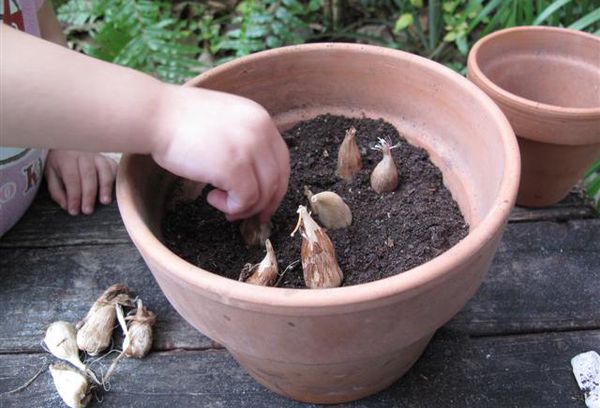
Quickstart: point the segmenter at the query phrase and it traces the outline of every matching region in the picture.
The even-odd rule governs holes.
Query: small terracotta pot
[[[522,172],[517,204],[525,206],[538,207],[551,205],[563,199],[589,166],[600,156],[600,37],[568,29],[544,27],[517,27],[496,32],[481,39],[472,48],[468,60],[468,77],[491,97],[507,116],[518,138],[522,162]]]
[[[519,155],[516,140],[507,120],[491,99],[466,79],[437,63],[403,52],[371,46],[344,44],[313,44],[276,49],[239,59],[214,69],[194,79],[188,85],[230,92],[251,98],[266,107],[282,131],[301,120],[325,113],[383,118],[396,126],[412,143],[424,147],[444,174],[444,179],[470,225],[470,232],[460,243],[433,260],[406,272],[382,280],[354,286],[315,290],[259,287],[227,279],[197,267],[176,256],[161,243],[160,222],[166,195],[175,178],[161,169],[147,156],[126,155],[120,165],[117,186],[117,197],[125,226],[166,296],[179,313],[200,331],[225,346],[240,364],[258,381],[277,393],[301,401],[317,403],[336,403],[358,399],[387,387],[405,373],[419,357],[436,330],[454,316],[475,293],[489,267],[515,199],[519,177]]]

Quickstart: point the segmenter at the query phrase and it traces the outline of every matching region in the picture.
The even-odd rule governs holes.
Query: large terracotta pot
[[[119,169],[117,193],[120,210],[127,230],[168,299],[181,315],[201,332],[224,345],[240,364],[258,381],[277,393],[301,401],[320,403],[334,403],[358,399],[383,389],[403,375],[419,357],[436,330],[454,316],[475,293],[489,267],[516,196],[520,169],[518,147],[510,125],[496,105],[474,85],[459,75],[434,62],[403,52],[371,46],[343,44],[313,44],[272,50],[236,60],[199,76],[187,85],[231,92],[251,98],[266,107],[281,129],[318,114],[327,113],[383,118],[392,123],[414,144],[424,147],[443,172],[445,181],[470,224],[469,235],[447,252],[425,264],[396,276],[365,284],[331,289],[311,290],[259,287],[227,279],[197,267],[176,256],[161,243],[160,221],[167,192],[175,177],[160,169],[148,156],[124,156]]]
[[[519,205],[537,207],[552,205],[564,198],[590,165],[600,156],[600,37],[568,29],[544,27],[517,27],[496,32],[481,39],[472,48],[468,60],[468,77],[491,97],[507,116],[518,138],[522,162],[522,175],[517,201]]]

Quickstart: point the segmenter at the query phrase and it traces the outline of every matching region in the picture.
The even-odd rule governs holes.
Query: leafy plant
[[[179,83],[197,73],[199,64],[197,58],[201,50],[193,40],[187,21],[175,18],[173,4],[169,2],[157,2],[145,0],[70,0],[58,9],[57,15],[60,21],[68,27],[69,38],[72,46],[91,56],[150,73],[168,82]]]
[[[198,2],[190,1],[168,2],[155,2],[147,0],[69,0],[58,8],[58,18],[65,26],[72,47],[89,55],[150,73],[168,82],[180,82],[217,63],[265,49],[306,42],[313,33],[312,22],[316,20],[322,5],[320,0],[241,0],[233,9],[227,1]]]
[[[556,0],[552,1],[542,0],[533,1],[527,0],[493,0],[489,1],[475,0],[464,1],[457,0],[453,3],[461,3],[458,8],[445,15],[447,33],[443,41],[454,42],[461,54],[466,55],[471,43],[495,30],[516,26],[545,24],[555,26],[565,26],[576,29],[593,31],[599,24],[595,24],[600,20],[600,7],[593,1]]]
[[[269,48],[274,48],[286,45],[304,43],[312,33],[310,23],[315,19],[317,10],[321,7],[319,0],[312,0],[306,3],[295,0],[242,0],[236,8],[237,13],[231,21],[232,28],[226,31],[222,40],[218,43],[217,50],[224,50],[233,52],[225,58],[238,57]]]
[[[421,1],[397,0],[398,16],[395,26],[395,33],[405,33],[409,38],[410,42],[415,43],[412,37],[416,38],[420,48],[401,47],[428,57],[445,63],[460,72],[464,72],[465,58],[472,44],[483,36],[495,30],[521,25],[540,25],[565,26],[573,29],[584,30],[600,34],[600,8],[595,0],[556,0],[552,1],[544,0],[445,0],[441,1],[430,0],[425,4]]]
[[[600,157],[588,170],[585,174],[583,179],[590,197],[594,202],[597,210],[600,211]]]

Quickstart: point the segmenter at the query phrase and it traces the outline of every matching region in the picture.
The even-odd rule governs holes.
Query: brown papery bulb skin
[[[113,328],[116,321],[116,317],[113,304],[105,305],[98,308],[86,318],[86,321],[77,332],[77,344],[80,350],[86,351],[89,355],[94,356],[107,349],[111,341]]]
[[[320,226],[314,221],[304,206],[300,206],[298,212],[300,215],[298,226],[300,228],[303,239],[301,247],[301,259],[305,283],[308,288],[314,289],[340,287],[343,280],[343,274],[337,262],[334,247],[330,239]]]
[[[135,315],[127,318],[130,322],[128,324],[128,334],[123,344],[123,352],[126,357],[142,358],[147,355],[151,348],[153,337],[152,327],[156,321],[156,315],[142,304],[141,300],[139,300],[137,309]]]
[[[362,167],[362,161],[360,151],[357,145],[355,137],[356,135],[356,129],[352,127],[346,131],[346,134],[338,152],[338,157],[337,168],[335,174],[339,177],[347,182],[351,182]]]
[[[377,165],[371,174],[370,181],[373,190],[379,194],[394,191],[398,185],[398,171],[393,159],[390,146],[386,143],[382,143],[381,149],[383,154],[383,158]]]
[[[126,357],[141,359],[146,356],[150,350],[152,345],[153,337],[152,327],[150,325],[141,323],[133,322],[129,327],[129,335],[131,339],[127,345],[127,348],[123,350]]]
[[[263,260],[252,268],[253,273],[244,281],[247,283],[262,286],[273,286],[277,279],[278,275],[278,267],[276,255],[270,240],[266,239],[265,245],[267,252]]]
[[[252,247],[262,245],[264,245],[265,241],[270,237],[271,233],[271,227],[270,223],[261,224],[258,216],[254,216],[249,218],[242,221],[240,225],[240,232],[244,241],[248,247]]]
[[[78,323],[77,342],[79,349],[84,351],[93,356],[98,354],[110,345],[112,334],[116,319],[115,308],[115,304],[127,305],[131,305],[131,299],[128,288],[122,284],[115,284],[107,289],[95,302],[86,316],[82,321]]]

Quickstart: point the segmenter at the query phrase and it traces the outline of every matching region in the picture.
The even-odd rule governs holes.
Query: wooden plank
[[[117,282],[124,282],[143,299],[145,304],[158,315],[154,348],[160,350],[182,347],[205,348],[216,347],[214,343],[187,324],[170,305],[132,244],[118,245],[17,249],[0,249],[0,313],[4,318],[0,320],[0,352],[17,352],[41,350],[40,342],[43,338],[47,325],[57,320],[66,320],[74,323],[85,316],[89,308],[104,289]]]
[[[490,270],[477,294],[455,318],[449,323],[448,327],[475,335],[485,335],[515,333],[527,333],[545,331],[600,328],[600,226],[600,219],[570,221],[565,223],[546,222],[509,224]]]
[[[447,326],[452,329],[475,335],[485,335],[596,328],[600,328],[600,309],[597,296],[600,290],[600,219],[560,223],[542,222],[509,225],[491,269],[477,295]],[[13,318],[0,320],[0,352],[16,352],[38,350],[46,326],[57,319],[76,321],[81,318],[101,291],[112,284],[123,281],[136,291],[159,316],[155,349],[168,350],[175,348],[204,348],[215,347],[210,340],[199,334],[179,317],[166,300],[132,244],[69,247],[0,249],[0,313]]]
[[[513,208],[509,220],[510,223],[523,222],[546,221],[564,221],[578,219],[597,218],[598,214],[594,208],[590,206],[574,206],[572,207],[555,207],[534,209],[519,207]]]
[[[0,239],[0,248],[27,247],[51,247],[69,245],[87,245],[113,243],[129,243],[130,239],[121,220],[116,202],[108,206],[98,205],[93,215],[85,215],[71,216],[51,200],[43,185],[34,202],[22,219]]]
[[[570,360],[575,354],[597,348],[600,343],[600,331],[581,332],[471,339],[442,330],[435,337],[423,356],[406,376],[383,392],[353,403],[339,405],[339,407],[368,408],[408,407],[417,408],[444,407],[450,408],[481,407],[578,408],[583,406],[583,399],[571,371]],[[90,406],[146,407],[185,406],[212,407],[317,407],[288,400],[262,387],[246,374],[224,350],[190,351],[179,351],[152,353],[144,360],[123,360],[111,381],[111,390],[102,394],[102,403],[93,402]],[[8,395],[1,394],[26,382],[41,366],[41,355],[0,355],[0,406],[8,408],[25,406],[46,407],[60,406],[60,401],[54,390],[50,374],[46,372],[24,391]]]
[[[542,208],[528,208],[516,206],[512,211],[509,220],[511,222],[549,221],[564,221],[574,219],[582,219],[599,217],[599,215],[585,191],[581,186],[577,185],[572,190],[562,201],[550,207]]]

